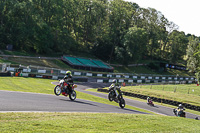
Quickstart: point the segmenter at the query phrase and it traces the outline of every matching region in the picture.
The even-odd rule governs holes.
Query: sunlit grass
[[[200,106],[200,87],[193,84],[191,85],[150,85],[134,86],[130,86],[122,87],[122,91],[131,92],[133,93],[145,95],[153,97],[162,98],[166,99],[171,100],[182,102],[195,105]]]
[[[169,133],[174,132],[200,132],[200,128],[199,126],[200,122],[193,119],[189,119],[173,117],[156,115],[144,115],[130,114],[96,113],[0,113],[0,132],[4,133],[5,132],[78,132],[82,133],[89,132],[128,132],[163,132]],[[20,91],[49,94],[53,94],[53,89],[55,85],[50,83],[55,81],[55,80],[35,78],[11,77],[0,77],[0,90]],[[104,99],[80,92],[77,92],[77,98],[89,100],[113,105],[118,106],[116,102],[109,102],[108,99]],[[137,110],[137,108],[126,106],[126,107]],[[139,111],[144,111],[143,109]]]
[[[180,132],[195,133],[200,132],[200,122],[193,119],[189,119],[173,117],[166,116],[150,115],[123,114],[103,113],[0,113],[0,133],[7,132],[76,132],[80,133],[93,132],[108,132],[106,133],[115,132],[120,132],[118,133],[125,132],[130,133],[134,132],[136,133],[140,132],[142,133],[146,132],[150,133],[154,132],[165,132],[163,133]]]
[[[125,95],[122,97],[126,98],[138,101],[145,102],[146,104],[146,99],[141,99],[136,97],[126,96]],[[170,104],[161,103],[153,101],[155,103],[153,104],[165,106],[173,108],[177,108],[177,106],[169,105]],[[188,112],[198,115],[200,115],[200,112],[199,111],[189,110],[191,109],[186,109],[186,112]],[[87,91],[90,91],[99,93],[103,93],[107,94],[108,93],[102,92],[97,91],[97,89],[87,89]]]

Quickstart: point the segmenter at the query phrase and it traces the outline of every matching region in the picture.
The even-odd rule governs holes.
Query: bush
[[[160,69],[160,65],[158,63],[154,63],[152,62],[148,64],[148,67],[155,70],[159,70]]]

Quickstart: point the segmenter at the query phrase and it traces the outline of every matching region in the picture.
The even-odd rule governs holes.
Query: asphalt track
[[[68,97],[51,95],[49,94],[45,94],[29,93],[25,92],[5,91],[0,91],[0,112],[95,112],[100,113],[98,112],[105,113],[122,113],[147,114],[145,113],[134,110],[128,109],[121,109],[120,107],[109,105],[81,99],[76,99],[75,101],[71,101]],[[52,88],[52,92],[53,94],[53,90]]]
[[[125,108],[123,109],[122,109],[118,106],[114,106],[95,102],[81,99],[78,99],[78,95],[76,100],[75,101],[71,101],[68,97],[51,95],[51,94],[42,94],[32,93],[22,92],[6,91],[0,90],[0,112],[91,112],[112,113],[121,113],[142,114],[148,114],[143,112],[142,112]],[[167,107],[158,105],[155,105],[155,107],[148,106],[145,102],[142,102],[125,98],[126,104],[132,106],[140,108],[154,112],[158,114],[170,116],[174,116],[173,111],[172,113],[172,108]],[[109,86],[109,84],[97,83],[78,83],[78,87],[75,89],[78,91],[94,95],[103,98],[107,99],[107,94],[94,92],[86,91],[85,90],[89,88],[100,88]],[[196,117],[200,117],[196,115],[186,112],[186,117],[194,119]],[[53,88],[52,90],[52,94],[53,94]]]
[[[139,101],[126,98],[125,97],[126,104],[132,106],[147,110],[161,115],[171,116],[175,116],[173,112],[173,108],[168,107],[159,105],[155,105],[154,107],[147,105],[146,102],[143,102]],[[87,86],[89,88],[97,88],[108,87],[109,85],[110,84],[94,83],[89,83],[91,84],[83,83],[79,83],[79,87],[77,89],[78,91],[93,95],[103,98],[108,99],[108,94],[92,92],[91,91],[87,91],[85,90],[85,86]],[[200,119],[200,116],[194,114],[188,113],[186,110],[186,116],[187,118],[191,118],[193,119],[197,117],[199,117]]]

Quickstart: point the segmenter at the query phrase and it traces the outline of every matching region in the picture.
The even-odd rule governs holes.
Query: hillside
[[[53,57],[66,54],[79,56],[84,53],[84,56],[95,57],[109,63],[116,62],[119,64],[134,64],[146,60],[166,60],[176,64],[186,56],[192,56],[199,50],[195,48],[198,46],[199,38],[193,35],[182,32],[177,30],[178,25],[169,20],[158,10],[151,8],[141,8],[137,3],[124,1],[125,0],[89,0],[77,2],[72,0],[62,1],[53,0],[49,1],[33,0],[26,1],[22,0],[14,2],[4,1],[0,1],[2,8],[0,8],[0,18],[1,22],[0,29],[0,49],[9,49],[21,51],[32,52],[32,57],[36,54],[47,54]],[[191,49],[191,53],[185,52],[189,49]]]
[[[76,70],[78,69],[74,69],[72,68],[68,65],[63,62],[60,57],[45,57],[49,55],[34,55],[20,52],[10,51],[2,51],[0,55],[0,63],[6,63],[4,62],[10,63],[13,65],[20,65],[30,66],[28,65],[36,66],[53,68],[67,70]],[[139,63],[145,65],[137,66],[126,66],[114,64],[111,64],[111,65],[114,69],[114,73],[128,73],[141,74],[145,74],[164,75],[176,75],[178,74],[184,76],[192,76],[192,74],[187,72],[188,71],[183,71],[172,69],[167,69],[167,71],[161,71],[153,69],[152,70],[149,66],[148,68],[148,62],[146,61],[143,62],[145,63]],[[6,53],[8,55],[13,55],[22,56],[20,57],[3,57],[2,55]],[[78,70],[79,71],[85,71],[83,70]],[[31,58],[28,58],[29,57]]]

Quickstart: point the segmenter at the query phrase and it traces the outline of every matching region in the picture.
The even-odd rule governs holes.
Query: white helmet
[[[117,83],[117,80],[115,79],[113,79],[112,83]]]

